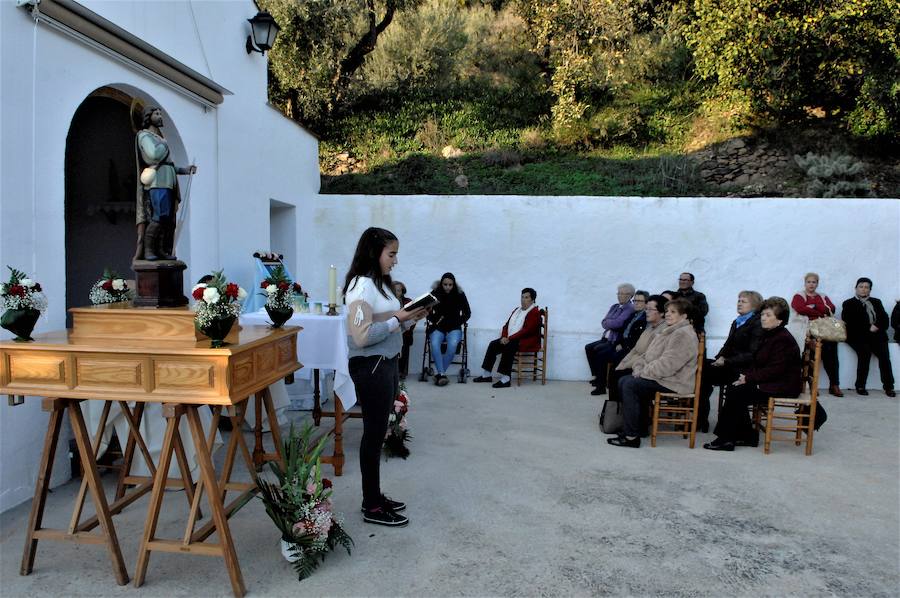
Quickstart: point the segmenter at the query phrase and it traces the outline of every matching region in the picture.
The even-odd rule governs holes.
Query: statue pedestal
[[[186,264],[179,260],[160,260],[156,261],[136,260],[131,265],[136,274],[136,295],[133,301],[134,305],[140,307],[178,307],[186,305],[188,301],[183,292],[183,273],[186,268]]]

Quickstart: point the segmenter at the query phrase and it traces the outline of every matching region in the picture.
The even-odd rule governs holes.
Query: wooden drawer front
[[[132,390],[143,388],[145,371],[143,359],[111,359],[80,357],[76,357],[76,387],[107,388],[118,388]]]
[[[280,368],[296,362],[297,359],[295,341],[297,336],[293,336],[280,340],[277,344],[277,351],[278,367]]]
[[[232,367],[232,389],[239,389],[253,383],[256,377],[254,370],[254,355],[248,352],[233,358]]]
[[[9,353],[9,382],[12,386],[18,383],[31,384],[47,384],[64,386],[66,382],[66,357],[62,355],[44,355],[32,353],[25,354]]]
[[[174,390],[203,392],[214,391],[216,384],[216,363],[185,360],[156,359],[153,363],[154,371],[154,391],[170,391]]]
[[[275,344],[270,344],[259,348],[254,352],[256,371],[258,377],[264,376],[277,369],[277,353]]]

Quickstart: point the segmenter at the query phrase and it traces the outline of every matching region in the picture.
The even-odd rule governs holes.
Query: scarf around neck
[[[519,332],[523,328],[526,317],[529,312],[537,306],[533,303],[527,310],[523,310],[520,308],[516,308],[511,317],[507,329],[507,335],[511,336]]]
[[[856,298],[865,306],[869,320],[870,325],[874,325],[876,320],[876,316],[874,307],[871,302],[869,297],[864,298],[857,295]]]
[[[747,322],[751,318],[756,314],[752,311],[746,314],[738,316],[734,321],[737,329],[739,328]]]

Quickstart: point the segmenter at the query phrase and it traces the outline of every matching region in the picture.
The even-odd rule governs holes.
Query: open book
[[[438,303],[439,301],[431,292],[427,292],[408,303],[403,309],[409,311],[413,311],[419,308],[425,307],[426,308],[430,307]]]

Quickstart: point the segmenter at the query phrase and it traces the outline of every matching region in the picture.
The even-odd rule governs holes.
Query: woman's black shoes
[[[718,451],[735,451],[735,443],[730,441],[723,441],[717,438],[711,442],[703,444],[703,449]]]
[[[511,382],[509,381],[506,382],[498,381],[493,384],[492,385],[493,388],[508,388],[511,386]]]
[[[864,388],[856,388],[855,390],[857,394],[863,396],[867,396],[869,395],[868,391]]]
[[[896,392],[892,389],[885,389],[885,391],[884,391],[887,397],[894,398],[896,397]]]
[[[406,508],[406,504],[400,501],[396,501],[382,494],[381,497],[381,506],[389,510],[396,512],[400,512]],[[361,511],[365,514],[366,509],[361,507]]]
[[[492,377],[486,376],[479,376],[473,378],[472,381],[476,383],[489,383],[493,381]]]
[[[365,522],[394,527],[399,527],[407,525],[409,521],[407,517],[385,507],[377,507],[376,509],[363,510],[363,517]]]
[[[636,437],[632,439],[630,439],[624,436],[619,436],[615,438],[607,439],[608,444],[621,447],[639,448],[641,444],[640,437]]]

